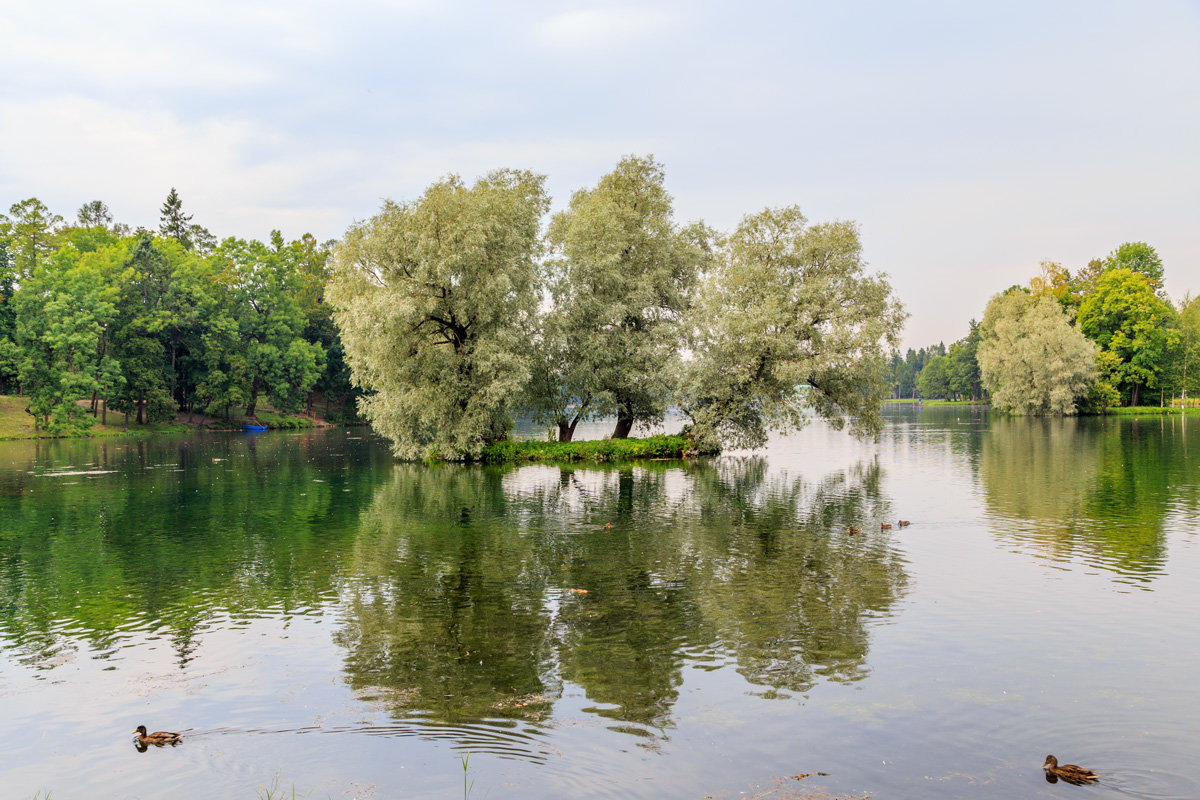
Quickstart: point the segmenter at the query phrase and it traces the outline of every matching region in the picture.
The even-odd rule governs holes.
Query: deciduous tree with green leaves
[[[1038,415],[1065,415],[1075,413],[1079,405],[1089,394],[1098,377],[1095,346],[1070,321],[1055,297],[1049,293],[1035,297],[1017,287],[994,297],[987,305],[981,326],[978,359],[983,385],[990,391],[994,407],[1017,414]]]
[[[418,200],[401,203],[387,201],[376,216],[351,228],[334,252],[334,274],[327,289],[355,383],[365,391],[359,407],[378,432],[390,438],[395,454],[402,458],[475,456],[487,443],[505,436],[530,377],[530,345],[539,299],[540,220],[549,208],[543,177],[526,171],[498,170],[469,186],[455,175],[431,185]]]
[[[936,355],[931,358],[922,371],[919,380],[919,390],[922,397],[927,399],[940,398],[949,398],[953,391],[951,385],[950,361],[948,356]]]
[[[651,157],[628,156],[592,188],[576,191],[567,209],[553,217],[548,234],[555,253],[550,263],[553,310],[543,330],[545,351],[538,365],[551,371],[541,401],[543,416],[558,425],[561,440],[569,440],[582,413],[614,413],[617,419],[612,438],[626,438],[636,423],[655,423],[663,418],[671,395],[674,364],[685,337],[681,321],[692,300],[698,276],[709,259],[713,233],[700,223],[681,227],[673,220],[672,199],[665,189],[663,166]]]
[[[114,226],[114,218],[108,206],[100,200],[95,200],[84,203],[77,212],[77,222],[80,227],[110,229]]]
[[[197,349],[198,355],[198,377],[195,392],[199,405],[221,414],[227,420],[231,418],[233,407],[245,407],[250,399],[250,379],[251,371],[241,342],[237,320],[224,308],[218,313],[209,318],[200,336],[200,345]]]
[[[1153,282],[1146,274],[1125,268],[1110,268],[1101,275],[1093,292],[1084,299],[1079,309],[1078,322],[1080,330],[1110,355],[1108,376],[1129,405],[1140,405],[1143,389],[1155,387],[1164,364],[1164,353],[1178,336],[1172,328],[1174,311],[1170,304],[1156,294]]]
[[[0,392],[7,393],[19,388],[18,376],[19,374],[20,350],[15,341],[16,316],[13,301],[16,288],[15,280],[8,255],[8,240],[0,234]]]
[[[951,391],[963,397],[968,397],[975,402],[982,398],[982,384],[977,356],[980,337],[979,323],[972,318],[969,322],[969,332],[967,336],[951,345],[948,353],[949,363],[949,380]]]
[[[239,337],[249,373],[249,395],[245,408],[247,416],[255,416],[259,396],[265,393],[276,408],[286,413],[295,413],[303,406],[309,391],[324,369],[324,352],[320,345],[304,340],[305,319],[297,299],[298,275],[278,237],[278,247],[272,248],[256,240],[226,239],[217,249],[214,258],[222,272],[222,283],[230,289],[234,317],[238,320]]]
[[[116,315],[115,299],[117,291],[94,264],[80,258],[73,248],[64,247],[51,257],[42,261],[26,279],[16,297],[17,322],[16,341],[21,350],[20,381],[29,398],[29,410],[35,419],[35,426],[52,433],[77,433],[90,427],[93,418],[77,402],[109,391],[116,381],[118,370],[105,344],[107,333]]]
[[[771,430],[784,431],[801,427],[813,411],[841,429],[847,422],[856,434],[875,434],[883,427],[880,405],[888,390],[885,353],[895,347],[905,314],[884,275],[867,274],[857,226],[849,221],[810,225],[796,206],[767,210],[743,219],[730,238],[703,289],[693,321],[693,359],[683,364],[679,404],[692,421],[691,433],[700,442],[745,447],[762,446]]]
[[[7,239],[11,267],[19,282],[32,274],[41,260],[53,253],[58,247],[56,229],[63,221],[62,217],[51,212],[48,207],[35,197],[12,204],[9,210],[11,217],[0,214],[0,238]]]
[[[1119,246],[1102,261],[1104,271],[1119,269],[1126,269],[1145,276],[1156,293],[1162,289],[1164,273],[1163,261],[1155,249],[1145,242],[1127,242]]]
[[[1039,274],[1031,279],[1029,286],[1031,293],[1035,296],[1046,294],[1053,295],[1068,312],[1073,313],[1080,301],[1080,295],[1073,289],[1070,274],[1060,263],[1044,259],[1039,266]]]
[[[1173,370],[1177,386],[1184,398],[1200,396],[1200,297],[1196,298],[1187,295],[1180,302],[1178,312],[1178,340],[1172,354]]]

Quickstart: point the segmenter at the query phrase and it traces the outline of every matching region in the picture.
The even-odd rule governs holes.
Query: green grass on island
[[[609,439],[568,442],[544,441],[519,441],[508,439],[488,445],[484,449],[480,460],[489,463],[551,462],[603,462],[645,459],[675,459],[698,455],[712,455],[715,451],[698,452],[694,442],[681,435],[657,435],[644,438]]]

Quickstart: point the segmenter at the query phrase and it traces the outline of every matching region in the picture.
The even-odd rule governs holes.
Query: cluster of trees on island
[[[1073,274],[1058,263],[1045,260],[1027,286],[1014,286],[990,299],[981,324],[971,320],[969,334],[948,348],[941,344],[891,357],[890,376],[893,396],[981,400],[986,397],[998,408],[1022,414],[1096,413],[1118,405],[1160,404],[1176,396],[1182,404],[1200,393],[1200,299],[1187,295],[1174,305],[1163,291],[1164,262],[1154,248],[1142,241],[1122,244],[1102,259],[1094,259]]]
[[[651,158],[626,157],[594,186],[575,192],[566,209],[550,217],[543,175],[500,169],[469,185],[454,175],[436,183],[414,202],[386,203],[376,216],[353,227],[335,250],[332,279],[327,289],[354,381],[365,391],[359,408],[401,457],[475,457],[487,443],[504,438],[514,417],[527,413],[569,440],[582,419],[616,417],[612,438],[627,437],[636,424],[656,424],[671,406],[684,414],[697,449],[765,444],[768,431],[792,429],[814,413],[860,432],[875,432],[883,424],[878,405],[887,392],[885,365],[905,316],[884,276],[867,274],[856,224],[842,221],[810,225],[797,207],[770,209],[746,217],[726,236],[701,223],[677,224],[661,165]]]
[[[275,230],[267,242],[230,238],[220,241],[185,214],[179,195],[173,188],[162,206],[159,230],[135,229],[115,221],[103,201],[86,203],[69,224],[34,197],[12,205],[7,215],[0,213],[0,393],[24,394],[38,429],[57,434],[81,433],[113,408],[142,423],[172,419],[180,411],[203,411],[228,417],[234,407],[252,417],[262,396],[281,412],[295,412],[311,402],[315,390],[342,401],[352,392],[329,307],[322,301],[331,245],[307,235],[289,243]]]

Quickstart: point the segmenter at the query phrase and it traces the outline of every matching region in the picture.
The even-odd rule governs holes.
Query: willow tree
[[[978,359],[983,384],[991,394],[994,407],[1015,413],[1034,415],[1061,415],[1074,413],[1079,403],[1092,391],[1098,376],[1096,349],[1083,333],[1072,325],[1057,300],[1052,295],[1032,296],[1019,288],[993,297],[986,307],[981,329]]]
[[[702,291],[693,322],[693,358],[682,366],[680,406],[691,418],[693,436],[702,444],[713,442],[740,447],[762,446],[771,430],[782,432],[800,427],[814,412],[841,428],[848,423],[856,434],[873,434],[882,428],[880,404],[888,391],[886,353],[894,349],[906,315],[883,274],[867,274],[856,224],[842,221],[809,226],[798,207],[769,209],[743,219],[728,241]]]
[[[553,311],[544,328],[546,353],[540,365],[551,373],[542,383],[557,390],[542,394],[543,416],[559,424],[560,438],[569,440],[576,422],[589,410],[617,416],[613,438],[626,438],[636,422],[654,423],[663,417],[671,394],[673,367],[683,342],[681,320],[690,304],[699,272],[707,259],[711,234],[703,225],[678,226],[673,220],[672,199],[664,187],[664,168],[651,157],[628,156],[592,188],[576,191],[567,210],[553,216],[548,234],[556,256],[550,261]]]
[[[549,208],[543,177],[525,171],[503,170],[488,174],[469,187],[455,175],[431,185],[417,201],[402,203],[386,202],[376,216],[351,228],[336,248],[327,299],[332,303],[354,383],[365,391],[359,409],[377,431],[390,438],[398,458],[418,458],[433,454],[451,458],[477,455],[485,444],[504,436],[530,376],[528,344],[539,299],[540,220]]]

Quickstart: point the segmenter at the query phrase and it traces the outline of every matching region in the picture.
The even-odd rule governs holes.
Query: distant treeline
[[[980,324],[972,320],[968,335],[947,348],[941,344],[891,357],[890,374],[893,397],[911,397],[990,400],[997,406],[1017,413],[1048,414],[1101,411],[1108,407],[1166,403],[1200,394],[1200,301],[1188,294],[1174,305],[1163,291],[1164,263],[1155,249],[1144,242],[1129,242],[1072,273],[1057,262],[1045,261],[1027,286],[1015,285],[991,298]]]
[[[892,398],[931,398],[979,401],[985,400],[987,393],[982,384],[977,356],[980,334],[978,322],[971,319],[969,334],[948,348],[942,343],[917,350],[909,348],[903,358],[898,352],[893,354],[889,362],[891,393]]]
[[[173,418],[180,410],[228,417],[235,412],[253,416],[262,397],[280,411],[292,413],[309,408],[316,398],[353,413],[353,393],[340,342],[324,293],[331,245],[308,235],[287,243],[277,230],[265,241],[216,237],[185,214],[179,194],[172,188],[162,207],[157,231],[117,223],[103,201],[86,203],[69,223],[34,197],[11,205],[8,215],[0,214],[0,393],[25,395],[38,428],[53,433],[81,433],[112,407],[144,423]]]

